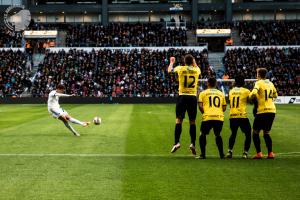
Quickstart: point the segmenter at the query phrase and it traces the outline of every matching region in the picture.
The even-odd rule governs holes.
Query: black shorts
[[[211,129],[213,128],[215,136],[216,135],[220,135],[220,134],[222,130],[223,125],[223,121],[217,120],[209,120],[207,121],[202,121],[201,126],[201,128],[200,129],[202,134],[208,135]]]
[[[263,113],[261,114],[257,114],[254,120],[253,127],[254,130],[259,131],[261,130],[266,131],[270,131],[272,127],[273,122],[275,118],[275,113]]]
[[[194,120],[196,119],[197,111],[197,98],[196,96],[186,95],[181,95],[177,98],[176,109],[176,118],[183,119],[184,119],[186,111],[187,111],[189,118],[189,120]]]
[[[242,132],[247,133],[251,133],[251,127],[250,122],[248,118],[231,118],[230,121],[230,130],[231,128],[232,132],[235,132],[239,129],[237,128],[241,128]]]

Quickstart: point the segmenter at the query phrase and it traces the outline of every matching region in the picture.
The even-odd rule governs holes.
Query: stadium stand
[[[168,29],[164,28],[162,24],[140,23],[132,24],[122,23],[112,23],[105,27],[99,24],[90,25],[84,24],[77,25],[73,26],[69,26],[67,31],[68,33],[66,40],[67,46],[72,47],[84,46],[101,47],[105,47],[112,46],[110,47],[143,46],[186,46],[187,37],[186,34],[186,30],[182,29]]]
[[[11,50],[7,51],[3,50],[1,51],[0,52],[0,97],[8,96],[12,96],[16,97],[21,95],[25,88],[29,88],[30,90],[31,85],[30,76],[30,72],[31,68],[27,65],[27,61],[26,54],[20,51],[13,51]]]
[[[241,21],[236,23],[236,26],[239,30],[241,40],[244,45],[299,45],[300,39],[300,22],[298,21],[254,21],[248,22],[250,21]]]
[[[109,96],[118,97],[164,97],[175,96],[177,85],[175,76],[169,76],[166,72],[170,56],[176,56],[177,60],[181,60],[182,56],[189,52],[196,58],[197,62],[201,68],[203,76],[206,77],[213,73],[209,67],[207,59],[207,51],[187,51],[182,49],[154,50],[142,49],[140,53],[136,48],[129,51],[121,50],[103,50],[87,52],[80,50],[71,50],[67,52],[63,50],[56,53],[46,52],[46,56],[43,63],[39,67],[36,78],[33,84],[32,96],[45,96],[59,83],[67,85],[67,93],[74,93],[80,96],[90,96],[105,97]]]
[[[4,47],[8,48],[13,47],[21,47],[22,45],[22,37],[18,35],[15,33],[10,33],[4,26],[0,25],[0,48]]]
[[[142,46],[187,46],[187,37],[185,29],[177,28],[171,29],[166,27],[161,23],[111,23],[106,27],[101,24],[94,23],[80,24],[72,24],[64,23],[54,24],[36,23],[29,27],[29,28],[33,30],[49,30],[54,29],[59,30],[66,31],[67,35],[66,40],[66,46],[71,47],[128,47],[133,46],[137,47]]]
[[[256,48],[252,49],[246,48],[237,48],[229,50],[225,53],[224,61],[225,71],[231,79],[237,74],[242,74],[246,77],[251,78],[256,78],[256,68],[263,67],[267,68],[269,72],[268,76],[273,82],[278,91],[279,96],[285,96],[300,95],[300,48]]]

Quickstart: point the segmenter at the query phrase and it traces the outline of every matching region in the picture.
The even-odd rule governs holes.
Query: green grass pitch
[[[188,123],[185,119],[181,141],[182,146],[175,155],[170,153],[173,142],[173,135],[175,119],[175,105],[150,104],[146,105],[61,105],[73,116],[81,120],[91,120],[95,116],[100,116],[103,120],[100,126],[92,125],[86,128],[75,125],[73,127],[81,133],[81,137],[75,137],[68,131],[60,121],[54,119],[48,114],[46,105],[0,105],[0,199],[7,200],[13,199],[28,200],[45,200],[108,199],[193,199],[197,200],[210,199],[273,199],[300,199],[300,105],[277,105],[278,112],[272,130],[274,152],[278,154],[275,160],[244,160],[240,159],[244,137],[239,131],[234,150],[234,158],[230,160],[220,160],[217,156],[217,149],[212,133],[207,138],[207,150],[208,158],[204,160],[195,159],[188,150],[189,142]],[[224,150],[227,151],[229,132],[229,122],[226,118],[222,133],[224,144]],[[197,123],[197,139],[199,136],[199,126],[201,116],[198,112]],[[264,141],[261,136],[262,150],[266,153]],[[254,147],[251,143],[250,155],[254,155]],[[197,141],[197,149],[199,153],[199,145]],[[250,116],[251,124],[254,119]]]

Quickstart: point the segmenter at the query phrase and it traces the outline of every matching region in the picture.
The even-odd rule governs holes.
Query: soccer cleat
[[[83,128],[84,127],[85,127],[89,126],[91,122],[84,122]]]
[[[253,158],[254,159],[262,159],[263,155],[262,156],[262,152],[260,152],[256,154]]]
[[[180,143],[176,143],[178,144],[175,144],[171,150],[171,153],[175,153],[180,147]]]
[[[275,154],[273,152],[269,152],[267,158],[268,159],[274,159],[275,158]]]
[[[196,154],[195,146],[192,144],[191,143],[189,147],[191,152],[193,155],[197,155]]]
[[[223,153],[224,154],[220,154],[220,159],[224,159],[225,158],[225,154]]]
[[[248,157],[248,155],[245,151],[242,156],[243,159],[247,159]]]
[[[226,154],[226,158],[232,159],[230,158],[234,157],[232,155],[232,151],[228,151],[227,156]]]
[[[203,154],[199,154],[201,155],[197,158],[202,159],[206,159],[206,156]]]
[[[73,133],[75,137],[76,136],[79,137],[80,135],[80,134],[76,132],[77,133]]]

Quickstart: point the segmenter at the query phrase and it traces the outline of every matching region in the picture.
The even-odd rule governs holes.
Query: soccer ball
[[[96,116],[96,117],[93,118],[93,123],[96,125],[100,125],[101,123],[101,118]]]

